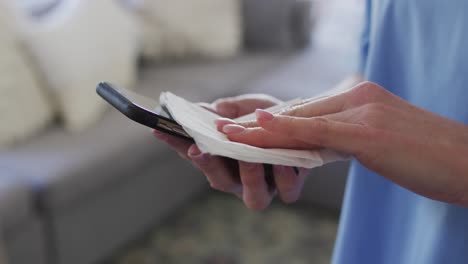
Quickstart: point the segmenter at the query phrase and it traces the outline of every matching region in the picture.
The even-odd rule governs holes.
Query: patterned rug
[[[336,234],[338,215],[333,213],[303,204],[291,206],[287,206],[277,202],[263,212],[259,213],[250,211],[244,207],[240,200],[227,195],[211,194],[200,198],[162,223],[156,226],[143,238],[135,242],[106,263],[117,264],[154,264],[158,263],[171,264],[185,263],[206,264],[274,264],[329,263]]]

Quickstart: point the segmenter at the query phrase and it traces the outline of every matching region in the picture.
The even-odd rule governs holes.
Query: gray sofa
[[[149,129],[129,121],[118,112],[110,110],[98,125],[80,135],[70,135],[58,128],[54,128],[28,142],[0,154],[0,165],[5,178],[16,178],[17,182],[7,183],[17,187],[7,187],[10,198],[0,200],[0,204],[7,203],[1,213],[7,248],[12,263],[56,263],[77,264],[90,263],[103,258],[143,232],[150,226],[199,192],[208,187],[204,178],[193,168],[152,137]],[[163,88],[195,101],[208,100],[229,95],[262,90],[259,75],[266,81],[281,73],[283,66],[289,62],[290,56],[282,55],[259,55],[244,57],[222,62],[212,62],[162,66],[142,70],[139,91],[155,98]],[[322,183],[325,178],[316,176],[310,179],[304,195],[310,200],[334,207],[339,206],[340,193],[330,177]],[[334,179],[342,186],[342,179]],[[277,90],[277,95],[282,96],[283,92]],[[296,96],[289,92],[287,97]]]
[[[80,134],[67,134],[58,127],[53,127],[36,137],[13,148],[0,151],[0,232],[3,236],[5,250],[11,264],[47,263],[54,264],[81,264],[96,263],[141,234],[198,193],[208,189],[205,178],[189,164],[152,137],[150,130],[130,121],[116,111],[110,109],[97,125]],[[169,64],[147,65],[141,69],[137,91],[148,96],[157,97],[161,91],[168,90],[194,101],[210,101],[216,98],[244,93],[266,92],[283,99],[313,95],[336,84],[341,78],[351,71],[350,65],[342,60],[344,53],[321,45],[298,52],[244,54],[236,58],[220,61],[203,61]],[[306,185],[302,199],[335,209],[340,206],[347,164],[343,163],[314,170]]]
[[[19,175],[3,167],[0,167],[0,218],[1,228],[0,232],[4,241],[0,241],[1,246],[3,243],[4,248],[0,248],[0,262],[5,261],[6,255],[17,263],[36,263],[45,264],[45,260],[46,250],[44,242],[45,238],[43,222],[34,207],[34,193],[30,191],[29,185],[17,176]]]

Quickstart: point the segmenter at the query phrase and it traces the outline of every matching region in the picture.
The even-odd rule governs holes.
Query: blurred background
[[[267,210],[259,213],[247,210],[237,198],[210,190],[203,176],[164,145],[153,138],[149,129],[132,122],[105,104],[95,93],[95,85],[100,81],[108,81],[154,98],[164,91],[170,91],[189,100],[209,102],[217,98],[248,93],[267,93],[284,100],[313,96],[331,89],[356,68],[358,44],[363,6],[362,0],[30,0],[0,0],[0,264],[53,264],[256,263],[329,263],[334,243],[348,164],[337,163],[314,169],[308,179],[301,200],[295,205],[284,205],[277,201]]]

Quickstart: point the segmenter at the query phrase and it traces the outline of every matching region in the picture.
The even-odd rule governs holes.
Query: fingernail
[[[225,134],[236,134],[241,133],[245,131],[245,128],[239,125],[231,124],[227,124],[229,125],[224,126],[222,130]]]
[[[157,138],[163,141],[167,141],[169,137],[164,133],[157,130],[153,130],[153,135]]]
[[[258,109],[255,111],[257,119],[263,121],[267,121],[265,122],[272,121],[274,119],[274,115],[266,111],[261,109]]]
[[[188,153],[191,156],[197,156],[201,154],[201,152],[198,147],[195,144],[193,145],[189,148]]]
[[[195,162],[199,164],[204,164],[208,163],[211,156],[210,154],[206,153],[202,153],[198,147],[194,144],[189,148],[188,153],[189,157]]]

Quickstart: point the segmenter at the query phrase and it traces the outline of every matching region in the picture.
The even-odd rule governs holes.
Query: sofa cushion
[[[3,123],[0,127],[0,147],[9,146],[35,135],[49,124],[53,117],[53,110],[38,77],[39,72],[34,67],[26,52],[20,44],[17,27],[19,23],[16,16],[15,8],[12,7],[16,1],[8,1],[0,0],[0,7],[1,12],[0,21],[0,104],[2,111],[0,111],[0,119]]]
[[[246,48],[250,50],[294,50],[306,47],[310,42],[313,30],[314,20],[313,1],[307,0],[243,0],[244,30],[244,40]]]
[[[40,19],[25,23],[23,34],[24,44],[38,69],[42,73],[41,77],[58,113],[66,128],[70,131],[82,131],[89,127],[99,119],[105,108],[105,104],[95,96],[93,86],[102,78],[106,78],[115,83],[133,87],[136,77],[136,65],[138,50],[138,28],[133,18],[113,0],[102,0],[98,1],[60,1],[61,5]]]
[[[0,166],[0,225],[1,223],[0,229],[5,230],[15,225],[23,223],[27,217],[33,215],[33,204],[31,188],[22,180],[18,179],[19,175],[11,171]]]
[[[245,91],[251,93],[266,93],[284,100],[292,99],[300,97],[305,98],[311,97],[327,91],[335,86],[339,83],[346,77],[353,74],[353,66],[342,53],[322,46],[318,46],[313,49],[308,49],[291,55],[284,59],[282,64],[277,67],[272,73],[261,76],[249,84]]]
[[[0,167],[8,168],[17,171],[19,176],[31,181],[40,195],[40,199],[44,206],[51,208],[61,206],[86,195],[121,177],[131,176],[137,170],[150,162],[158,162],[158,155],[162,155],[167,149],[153,138],[149,129],[130,121],[125,117],[113,109],[95,126],[79,134],[69,134],[58,128],[54,128],[26,143],[12,149],[0,151]],[[282,60],[282,56],[261,56],[240,58],[219,62],[208,62],[192,63],[181,65],[173,64],[143,69],[140,77],[139,92],[157,98],[162,90],[168,90],[194,101],[209,100],[222,96],[235,94],[247,86],[247,82],[274,69]]]
[[[247,54],[226,60],[218,61],[208,60],[200,62],[164,63],[141,69],[140,83],[137,91],[154,98],[158,98],[161,91],[170,91],[191,101],[210,101],[225,96],[236,95],[241,92],[247,87],[249,87],[251,82],[270,74],[283,65],[283,62],[291,55],[276,53],[267,53],[263,54]]]
[[[44,226],[43,218],[38,216],[33,216],[21,221],[21,224],[7,230],[3,233],[5,254],[8,258],[9,264],[48,264],[52,263],[49,258],[50,248],[48,243],[49,239],[45,231]],[[0,258],[0,263],[4,264],[1,260]]]
[[[138,16],[142,23],[143,32],[142,45],[144,58],[153,60],[176,57],[177,58],[195,57],[214,58],[222,58],[231,57],[236,54],[240,49],[242,37],[242,27],[241,0],[173,0],[169,1],[139,1],[139,12]]]

